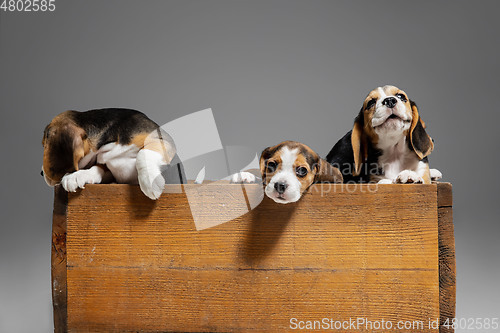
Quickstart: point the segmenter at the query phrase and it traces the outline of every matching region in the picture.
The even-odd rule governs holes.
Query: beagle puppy
[[[420,183],[429,184],[433,180],[441,177],[441,173],[437,170],[430,170],[427,157],[432,151],[434,147],[433,141],[427,133],[425,124],[420,116],[416,105],[403,90],[391,85],[387,85],[372,90],[365,99],[362,107],[354,123],[353,129],[337,142],[327,156],[327,161],[341,170],[345,182],[376,182],[381,184],[404,183]]]
[[[276,202],[284,204],[298,201],[303,193],[313,184],[322,182],[337,183],[342,183],[342,175],[338,169],[319,157],[319,155],[306,145],[295,141],[285,141],[277,145],[265,149],[261,154],[259,163],[265,194]],[[256,176],[249,172],[240,172],[232,176],[231,182],[236,183],[251,183],[256,181]]]
[[[159,198],[164,189],[165,181],[172,183],[184,183],[185,176],[180,162],[176,154],[176,149],[173,141],[170,136],[144,114],[136,110],[111,108],[107,109],[92,110],[84,112],[72,111],[63,112],[54,118],[45,128],[42,143],[44,149],[42,175],[49,186],[60,184],[66,191],[73,192],[87,184],[116,182],[130,184],[139,184],[142,191],[146,196],[153,200]]]

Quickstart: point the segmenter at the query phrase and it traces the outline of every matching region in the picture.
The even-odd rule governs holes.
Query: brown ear
[[[431,153],[434,147],[433,141],[430,136],[426,133],[425,128],[425,124],[419,115],[417,106],[415,102],[409,101],[412,109],[412,121],[409,133],[410,138],[411,146],[419,158],[422,159],[427,156]]]
[[[51,180],[59,182],[64,174],[79,170],[78,163],[85,154],[90,150],[88,141],[84,130],[75,125],[71,124],[64,124],[52,129],[52,133],[47,133],[47,136],[44,140],[44,160],[43,162],[44,172]]]
[[[75,170],[79,170],[79,166],[78,164],[81,159],[85,156],[85,146],[88,145],[86,133],[81,129],[79,127],[75,134],[73,142],[73,161],[75,169]]]
[[[356,176],[360,174],[362,164],[365,160],[367,155],[367,146],[365,142],[364,129],[364,125],[363,108],[360,112],[355,120],[351,135],[351,143],[353,151],[354,161],[354,166],[353,175]]]
[[[59,159],[71,159],[74,170],[78,171],[79,169],[78,163],[90,150],[89,144],[86,132],[81,128],[72,123],[66,123],[68,124],[61,125],[59,129],[58,138],[56,141],[56,150],[59,151],[58,155],[66,155],[64,156],[58,156]]]
[[[334,167],[324,159],[320,159],[319,163],[318,170],[315,176],[314,182],[317,183],[325,182],[330,183],[343,183],[343,177],[341,173],[338,168]]]

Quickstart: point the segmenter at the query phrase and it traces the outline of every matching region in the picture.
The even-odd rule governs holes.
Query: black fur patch
[[[354,158],[351,140],[352,130],[351,130],[337,142],[327,155],[326,160],[335,167],[339,169],[342,174],[344,179],[344,183],[350,182],[363,183],[369,182],[371,176],[369,175],[378,174],[382,171],[378,163],[378,159],[382,153],[379,149],[374,148],[372,144],[368,142],[368,156],[366,161],[362,163],[360,174],[359,176],[354,176],[353,173],[355,169],[354,162]]]
[[[105,144],[113,142],[126,145],[129,144],[134,136],[141,133],[150,133],[156,130],[159,126],[140,111],[130,109],[114,108],[100,109],[83,112],[75,112],[70,115],[73,121],[85,131],[89,137],[100,137],[95,147],[98,149]]]

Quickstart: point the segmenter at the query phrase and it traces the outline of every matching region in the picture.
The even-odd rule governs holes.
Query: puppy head
[[[78,163],[88,150],[87,136],[84,130],[76,125],[65,112],[57,117],[45,128],[42,143],[44,150],[42,172],[46,182],[49,186],[53,186],[59,183],[64,175],[79,170]]]
[[[421,160],[432,151],[433,147],[432,139],[425,132],[425,123],[421,120],[415,103],[409,99],[408,95],[402,90],[394,86],[386,85],[387,86],[377,88],[371,91],[364,100],[361,110],[356,118],[352,132],[351,141],[353,149],[355,164],[354,174],[358,175],[361,168],[361,164],[366,158],[368,141],[374,145],[378,145],[382,146],[391,144],[404,136],[408,137],[412,148]]]
[[[412,111],[409,98],[403,90],[393,86],[379,87],[371,91],[365,99],[362,108],[362,114],[367,134],[373,137],[381,136],[402,134],[409,129],[412,121]]]
[[[321,158],[314,151],[304,144],[292,141],[285,141],[275,146],[266,148],[262,153],[260,159],[260,168],[265,188],[266,195],[278,203],[286,203],[295,202],[299,200],[303,192],[307,190],[313,183],[320,182],[342,182],[342,176],[339,170]]]

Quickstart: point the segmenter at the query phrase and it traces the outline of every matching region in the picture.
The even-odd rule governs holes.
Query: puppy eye
[[[401,93],[394,95],[399,98],[402,102],[406,102],[407,100],[406,96],[403,94],[399,94]]]
[[[369,109],[375,105],[376,101],[376,99],[372,99],[367,103],[366,108],[367,109]]]
[[[272,161],[268,161],[266,166],[267,172],[271,173],[275,172],[277,166],[276,162]]]
[[[296,175],[301,178],[306,176],[308,172],[308,170],[304,167],[297,167],[296,170]]]

